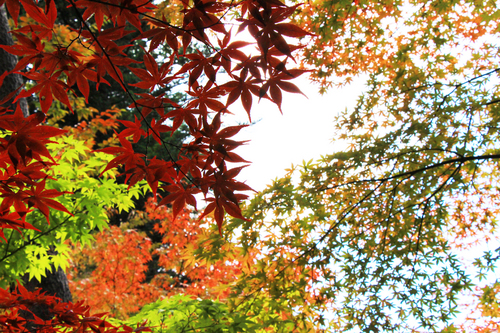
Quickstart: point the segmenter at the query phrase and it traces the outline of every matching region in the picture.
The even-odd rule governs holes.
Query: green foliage
[[[240,332],[258,332],[259,325],[258,325],[245,316],[229,311],[227,305],[217,301],[193,299],[189,296],[181,295],[177,295],[172,297],[149,304],[143,307],[139,313],[133,317],[129,318],[124,324],[134,327],[142,323],[147,320],[148,327],[152,328],[154,332],[171,333],[198,332],[216,333],[223,332],[233,333]]]
[[[496,317],[500,317],[500,301],[498,297],[498,292],[500,289],[500,284],[497,280],[492,286],[487,286],[482,289],[482,294],[480,300],[480,307],[484,316]]]
[[[26,220],[41,231],[29,230],[24,231],[22,235],[18,232],[11,229],[4,231],[9,243],[0,244],[0,264],[1,287],[5,288],[10,283],[14,282],[27,272],[30,278],[40,279],[45,273],[46,269],[51,270],[51,266],[66,268],[68,264],[68,255],[70,251],[67,241],[76,242],[87,244],[93,240],[92,234],[93,230],[101,230],[108,227],[107,209],[114,208],[127,211],[133,207],[133,199],[144,194],[147,188],[144,182],[127,189],[127,185],[119,184],[115,181],[113,171],[107,171],[101,178],[99,176],[113,156],[107,154],[90,152],[83,141],[76,140],[71,137],[60,137],[47,147],[56,158],[58,165],[52,168],[49,174],[54,179],[48,179],[46,183],[46,189],[55,189],[67,193],[54,199],[64,205],[72,215],[56,210],[50,210],[50,225],[40,211],[34,210],[27,214]]]
[[[349,83],[356,75],[367,75],[367,87],[354,109],[343,112],[336,119],[335,140],[348,148],[294,168],[248,203],[245,217],[252,222],[237,220],[228,225],[228,230],[237,230],[238,240],[248,255],[257,250],[263,253],[256,258],[256,270],[244,273],[237,287],[246,293],[270,296],[273,300],[288,299],[287,307],[309,318],[327,313],[324,328],[337,332],[351,331],[380,332],[456,330],[460,325],[449,325],[457,320],[459,302],[488,271],[494,271],[498,257],[490,252],[477,251],[476,270],[462,260],[461,255],[478,244],[485,247],[498,236],[500,136],[500,95],[498,39],[498,8],[494,2],[465,1],[461,2],[338,1],[318,0],[301,6],[297,18],[303,27],[316,33],[305,52],[304,64],[314,66],[313,80],[320,82],[324,88]],[[496,316],[496,284],[486,288],[480,301],[485,316]]]

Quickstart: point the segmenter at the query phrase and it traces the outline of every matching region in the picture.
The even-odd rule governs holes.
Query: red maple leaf
[[[143,59],[146,70],[139,68],[130,68],[130,70],[141,80],[137,83],[131,84],[131,86],[135,86],[144,89],[149,89],[151,93],[157,86],[164,87],[174,80],[180,78],[177,75],[173,76],[166,76],[170,73],[171,67],[174,59],[172,56],[170,61],[163,63],[161,67],[158,70],[158,65],[156,61],[152,55],[146,52],[145,53]]]
[[[291,23],[278,23],[285,20],[292,15],[300,4],[290,7],[281,5],[271,8],[260,10],[256,7],[250,8],[251,19],[239,19],[242,23],[239,28],[238,32],[248,27],[248,29],[257,42],[265,58],[269,49],[274,46],[284,55],[292,58],[291,49],[283,36],[287,36],[297,38],[303,37],[311,34]]]
[[[36,72],[20,73],[28,78],[35,81],[37,84],[32,88],[30,90],[21,92],[16,99],[17,100],[24,97],[28,97],[35,93],[39,94],[40,103],[42,111],[45,115],[52,104],[54,97],[67,106],[73,112],[71,104],[67,95],[67,91],[71,89],[65,82],[58,80],[59,74],[58,72],[49,75],[45,72],[40,71]]]
[[[224,218],[224,212],[227,212],[229,215],[242,220],[247,220],[242,214],[241,208],[239,206],[239,202],[249,197],[243,194],[235,194],[236,191],[255,191],[244,183],[234,180],[234,179],[245,166],[243,166],[227,170],[218,170],[210,177],[212,182],[210,185],[214,192],[214,197],[205,199],[209,203],[200,217],[201,219],[212,212],[214,212],[214,216],[220,232],[221,234],[222,225]]]
[[[54,189],[45,189],[45,179],[35,185],[25,192],[27,195],[25,201],[30,208],[35,208],[39,209],[46,218],[48,223],[50,223],[49,218],[49,207],[69,214],[73,216],[62,204],[52,199],[61,195],[65,193],[71,193],[69,192],[60,192]]]
[[[141,136],[146,137],[146,133],[142,128],[142,121],[135,116],[135,122],[128,121],[124,120],[117,120],[121,123],[125,126],[126,126],[126,129],[121,132],[120,135],[124,137],[129,137],[127,136],[133,135],[133,141],[134,143],[138,142]]]
[[[60,135],[67,131],[50,126],[38,125],[43,122],[45,118],[44,114],[40,112],[35,113],[25,118],[19,107],[13,115],[6,115],[0,116],[0,128],[13,132],[8,142],[7,151],[15,168],[21,160],[26,167],[28,160],[33,158],[43,162],[42,156],[46,157],[53,160],[49,152],[46,147],[47,143],[52,142],[48,138]]]
[[[172,206],[174,219],[179,214],[186,204],[186,203],[196,208],[196,199],[193,195],[200,193],[199,189],[193,186],[188,185],[184,186],[178,183],[176,184],[162,186],[162,189],[166,191],[171,194],[168,195],[160,201],[159,206],[168,204],[173,202]]]
[[[158,120],[158,121],[154,118],[153,118],[150,125],[153,133],[153,137],[161,146],[163,143],[161,137],[161,133],[164,132],[169,132],[173,133],[174,132],[171,126],[164,125],[164,120],[162,119]]]
[[[17,231],[22,234],[21,229],[28,229],[37,231],[41,231],[34,227],[29,223],[24,220],[25,215],[14,212],[7,212],[3,211],[5,212],[0,213],[0,237],[7,241],[3,232],[3,229],[13,229]]]
[[[144,32],[136,39],[145,38],[151,38],[149,46],[149,52],[155,49],[165,41],[167,42],[168,46],[170,46],[174,52],[174,54],[177,54],[179,50],[179,43],[177,39],[177,30],[174,29],[167,24],[156,20],[147,20],[150,24],[157,27]]]
[[[243,71],[239,76],[232,74],[234,80],[228,82],[221,86],[222,88],[226,89],[230,92],[227,99],[226,106],[227,107],[233,103],[240,97],[243,106],[248,115],[250,122],[251,118],[250,112],[252,107],[252,94],[259,97],[259,92],[260,88],[258,84],[261,81],[257,79],[247,79],[248,71]]]
[[[281,113],[282,95],[282,90],[287,92],[294,93],[299,93],[305,96],[298,87],[294,84],[287,81],[297,77],[308,71],[304,70],[292,70],[290,71],[284,70],[280,71],[276,71],[272,76],[262,87],[259,93],[259,96],[264,96],[269,91],[271,100],[277,105]]]
[[[130,142],[122,135],[118,135],[119,140],[122,146],[120,147],[109,147],[97,150],[98,152],[102,152],[110,154],[117,156],[107,164],[106,168],[101,172],[101,175],[112,168],[124,165],[126,171],[137,167],[138,166],[144,168],[145,164],[143,159],[144,155],[135,152]]]

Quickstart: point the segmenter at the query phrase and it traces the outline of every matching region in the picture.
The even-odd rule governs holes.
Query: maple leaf
[[[174,220],[184,207],[186,203],[196,208],[196,201],[195,194],[200,193],[199,189],[193,186],[184,186],[181,184],[164,185],[161,188],[169,193],[169,194],[160,201],[159,206],[166,205],[173,202],[172,206],[173,210],[173,214]]]
[[[222,161],[235,162],[248,162],[243,159],[234,153],[229,152],[247,141],[240,141],[230,140],[229,138],[237,134],[242,128],[247,127],[247,125],[230,126],[220,130],[221,123],[220,118],[222,113],[220,111],[214,118],[211,124],[208,124],[204,118],[204,127],[200,132],[204,137],[201,142],[208,144],[208,148],[220,154],[220,156],[214,155],[215,164],[219,165]]]
[[[54,69],[58,68],[58,66],[63,69],[65,73],[68,73],[68,68],[76,68],[80,61],[81,54],[75,51],[68,49],[64,47],[57,46],[55,50],[50,53],[46,52],[40,64],[40,68],[44,68],[50,72],[50,73],[54,73]],[[69,83],[68,86],[72,86]]]
[[[109,82],[103,78],[98,76],[97,72],[94,71],[89,68],[90,64],[88,62],[86,65],[82,65],[77,67],[72,66],[68,66],[65,72],[68,77],[67,85],[71,87],[76,83],[78,88],[85,98],[87,103],[90,92],[89,81],[97,82],[97,90],[100,83],[104,83],[110,86]]]
[[[304,37],[311,34],[291,23],[278,23],[286,19],[295,12],[296,8],[300,5],[296,5],[291,7],[283,6],[279,6],[267,11],[265,10],[260,11],[255,7],[250,10],[250,12],[253,17],[252,19],[237,19],[242,22],[239,28],[238,32],[242,31],[243,29],[248,28],[249,31],[256,40],[265,58],[268,51],[272,46],[276,47],[282,54],[292,58],[291,50],[283,35],[296,38]]]
[[[138,38],[151,38],[149,46],[149,52],[154,50],[165,41],[166,41],[168,45],[174,52],[174,54],[177,54],[179,50],[179,43],[177,39],[177,30],[171,27],[165,23],[151,20],[147,20],[150,24],[157,27],[153,28],[142,33]]]
[[[214,58],[214,62],[220,62],[223,67],[227,73],[232,73],[232,69],[231,67],[232,63],[231,59],[236,60],[242,62],[248,59],[250,57],[240,49],[248,46],[253,44],[245,41],[236,41],[229,44],[230,40],[230,36],[228,33],[221,42],[219,39],[219,46],[221,50]]]
[[[8,142],[7,150],[13,164],[16,168],[20,159],[26,167],[27,161],[32,158],[42,161],[41,155],[54,161],[44,144],[51,142],[48,138],[60,135],[67,131],[48,126],[44,126],[38,125],[45,120],[45,115],[40,112],[35,113],[26,118],[19,107],[13,115],[6,115],[0,116],[0,127],[12,132],[12,134]]]
[[[18,0],[0,0],[0,6],[2,6],[6,4],[7,9],[14,22],[17,27],[18,24],[18,19],[20,11],[20,5]]]
[[[261,71],[267,71],[267,67],[266,63],[270,58],[268,56],[265,62],[260,56],[256,56],[250,57],[250,56],[243,60],[238,62],[231,72],[232,73],[239,71],[241,71],[240,76],[248,76],[249,72],[259,83],[263,81],[263,75]]]
[[[187,174],[191,175],[195,184],[202,178],[201,170],[202,170],[205,164],[206,163],[198,158],[197,159],[197,154],[190,154],[188,158],[184,156],[178,161],[176,163],[182,168],[180,169],[183,174]]]
[[[213,14],[225,11],[229,6],[229,4],[211,0],[194,0],[192,8],[186,1],[185,3],[183,24],[184,23],[186,30],[193,30],[193,33],[196,38],[202,41],[208,42],[208,39],[205,33],[205,29],[209,27],[213,30],[222,33],[226,33],[225,27],[220,21],[218,17]]]
[[[20,190],[14,193],[9,187],[2,188],[3,192],[0,196],[3,198],[0,207],[0,211],[8,211],[10,207],[14,207],[15,211],[21,216],[25,216],[28,210],[25,204],[25,200],[27,199],[28,195],[25,191]]]
[[[69,192],[60,192],[54,189],[45,189],[45,180],[43,180],[35,185],[31,186],[31,189],[26,190],[25,193],[27,196],[24,200],[29,208],[35,208],[39,209],[46,218],[47,222],[50,223],[49,218],[49,207],[66,213],[73,216],[62,204],[52,199],[61,195],[65,193],[71,193]]]
[[[142,27],[141,23],[142,19],[139,15],[147,14],[153,12],[153,10],[157,8],[154,4],[148,2],[144,3],[143,1],[139,0],[121,0],[118,6],[109,6],[110,17],[111,21],[116,25],[121,26],[125,26],[128,22],[133,26],[140,32],[142,32]]]
[[[204,87],[199,87],[197,81],[193,85],[193,90],[187,91],[188,95],[195,97],[188,103],[187,108],[199,109],[200,113],[201,114],[206,117],[209,109],[217,112],[226,111],[226,107],[220,100],[221,97],[227,94],[227,91],[221,87],[214,86],[210,80]]]
[[[233,103],[240,97],[243,106],[251,122],[251,113],[252,103],[253,99],[252,94],[258,96],[260,88],[257,84],[261,81],[257,79],[251,79],[247,80],[246,77],[248,72],[243,70],[241,76],[233,75],[234,80],[228,82],[220,87],[229,91],[228,98],[227,97],[226,108]]]
[[[172,134],[185,122],[189,127],[189,128],[194,129],[198,127],[198,122],[195,115],[201,113],[199,109],[185,108],[179,107],[169,112],[165,116],[165,118],[173,118],[172,130]]]
[[[141,158],[145,155],[136,153],[133,148],[130,142],[122,135],[118,135],[118,138],[122,146],[123,147],[109,147],[97,150],[99,152],[103,152],[109,154],[117,156],[107,164],[106,168],[101,172],[101,175],[107,171],[120,165],[124,165],[126,171],[135,168],[139,165],[142,169],[145,165],[144,160]]]
[[[37,231],[41,231],[36,228],[29,223],[25,221],[25,214],[20,214],[16,212],[4,212],[0,214],[0,237],[5,240],[6,244],[8,242],[2,230],[6,228],[13,229],[22,234],[21,229],[28,229]]]
[[[214,217],[219,229],[219,233],[221,233],[222,226],[224,219],[224,212],[225,212],[234,217],[243,220],[249,220],[244,217],[238,203],[242,200],[246,199],[249,196],[242,194],[235,194],[235,191],[255,191],[250,187],[244,183],[236,181],[234,179],[246,165],[228,170],[219,170],[210,177],[213,183],[209,185],[214,190],[214,198],[207,198],[206,201],[210,202],[201,215],[199,219],[201,219],[214,211]]]
[[[166,98],[164,93],[156,96],[149,94],[138,94],[141,98],[136,100],[135,103],[130,104],[130,107],[142,107],[141,113],[145,117],[154,111],[158,113],[161,117],[165,117],[164,110],[167,106],[171,106],[175,108],[180,108],[180,106],[169,98]]]
[[[29,16],[35,20],[39,24],[45,26],[48,30],[52,30],[54,24],[57,17],[57,9],[54,1],[50,0],[46,1],[45,8],[45,12],[42,11],[33,0],[19,0],[23,4],[23,8]],[[52,35],[45,35],[44,37],[50,38]]]
[[[145,89],[149,89],[151,93],[157,86],[164,87],[174,80],[179,78],[178,75],[167,77],[170,72],[173,61],[173,57],[171,57],[171,60],[162,64],[159,70],[158,65],[156,61],[152,55],[146,52],[143,57],[146,70],[138,68],[129,68],[136,76],[140,78],[140,82],[130,85]]]
[[[191,54],[185,54],[184,56],[191,60],[181,67],[177,74],[181,74],[190,71],[189,79],[188,83],[191,88],[194,85],[202,73],[203,71],[208,79],[212,82],[216,82],[216,74],[217,70],[213,66],[213,59],[207,58],[197,49],[197,53]]]
[[[81,8],[86,8],[82,15],[83,19],[86,20],[93,16],[97,26],[97,30],[101,31],[102,25],[104,20],[104,16],[110,17],[111,15],[109,11],[109,8],[106,3],[101,3],[90,1],[83,0],[75,1],[75,6]]]
[[[298,87],[294,84],[287,81],[297,77],[307,70],[295,70],[291,71],[283,70],[276,73],[270,78],[266,82],[261,88],[259,94],[260,97],[264,97],[269,89],[271,99],[278,107],[281,113],[282,111],[281,107],[282,101],[282,94],[281,90],[292,93],[299,93],[305,96]]]
[[[164,125],[164,120],[161,119],[157,121],[155,118],[153,118],[150,125],[151,127],[153,138],[162,146],[163,142],[161,138],[161,133],[165,132],[169,132],[173,133],[174,131],[171,126]]]
[[[18,62],[11,72],[17,72],[23,70],[28,64],[33,63],[36,69],[40,66],[44,52],[45,47],[42,43],[40,38],[35,34],[31,34],[31,38],[26,37],[24,34],[14,31],[12,33],[16,38],[19,42],[13,45],[0,45],[0,48],[4,49],[6,52],[22,57]]]
[[[120,135],[124,137],[129,137],[127,136],[133,135],[133,141],[134,143],[138,142],[141,136],[146,137],[146,133],[142,128],[142,121],[135,116],[135,122],[128,121],[124,120],[117,120],[121,123],[125,126],[126,126],[126,129],[121,132]]]
[[[178,175],[173,167],[173,163],[159,160],[155,157],[150,160],[147,166],[145,174],[146,174],[146,179],[155,197],[156,197],[157,189],[159,181],[171,183],[178,179]]]
[[[16,99],[16,101],[21,98],[28,97],[35,93],[39,93],[40,104],[43,113],[47,113],[53,101],[53,96],[67,106],[73,113],[73,109],[67,95],[67,91],[72,89],[64,82],[59,80],[58,81],[59,73],[54,73],[49,76],[44,72],[30,72],[26,73],[20,73],[37,83],[36,85],[27,91],[21,92]]]

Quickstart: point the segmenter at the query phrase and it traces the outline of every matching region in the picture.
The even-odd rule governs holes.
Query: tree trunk
[[[0,88],[0,101],[2,100],[18,88],[23,84],[23,80],[21,74],[10,74],[5,78],[1,87]],[[0,8],[0,45],[13,45],[13,40],[11,34],[9,33],[10,29],[4,4]],[[17,57],[9,53],[2,49],[0,49],[0,75],[7,71],[11,71],[17,63]],[[26,99],[22,97],[18,102],[25,117],[29,115],[28,107]],[[13,99],[11,99],[1,106],[9,106],[13,104]],[[14,111],[17,105],[13,105]]]
[[[65,273],[60,267],[56,270],[52,265],[52,272],[46,270],[46,277],[42,277],[41,283],[35,279],[29,280],[27,273],[23,277],[23,284],[27,290],[32,291],[36,290],[40,288],[48,295],[55,296],[59,298],[64,302],[72,301],[72,296],[69,287],[68,281]],[[39,317],[45,320],[52,318],[45,308],[32,308],[31,310]]]
[[[41,278],[41,282],[35,279],[29,280],[29,274],[25,274],[22,278],[24,287],[29,291],[35,291],[39,289],[47,295],[59,297],[62,302],[67,302],[72,301],[72,297],[66,275],[60,267],[56,270],[52,265],[52,272],[46,270],[46,276]],[[44,331],[37,325],[30,320],[34,319],[33,314],[39,318],[45,321],[52,319],[53,315],[45,304],[36,304],[36,303],[28,307],[30,311],[20,311],[19,316],[29,321],[24,325],[28,332],[37,333],[35,332]]]

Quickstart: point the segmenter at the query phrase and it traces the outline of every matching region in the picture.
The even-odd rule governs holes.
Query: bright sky
[[[257,191],[263,190],[272,180],[285,174],[284,170],[298,164],[333,152],[339,145],[332,141],[334,134],[334,117],[339,112],[354,107],[357,97],[364,90],[363,81],[358,80],[343,89],[332,89],[322,96],[318,93],[319,86],[313,84],[305,77],[293,81],[307,97],[299,94],[283,93],[282,115],[276,105],[268,101],[262,100],[258,105],[255,97],[252,109],[252,120],[255,124],[244,129],[237,135],[236,140],[251,140],[244,146],[234,151],[245,159],[252,162],[250,166],[244,169],[236,179],[244,181],[251,187]],[[240,103],[236,102],[230,109],[235,113],[247,116]],[[248,118],[244,117],[241,121],[248,122]]]

